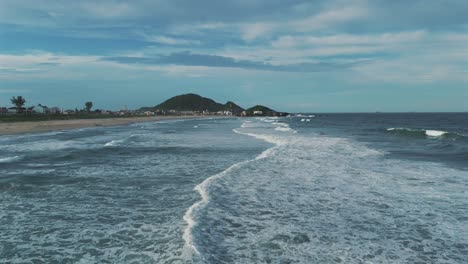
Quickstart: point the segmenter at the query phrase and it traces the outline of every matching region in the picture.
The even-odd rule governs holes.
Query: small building
[[[8,113],[8,108],[6,107],[0,107],[0,114],[3,115]]]
[[[31,113],[40,114],[45,114],[49,112],[49,110],[47,106],[42,106],[40,103],[39,105],[31,107],[30,109]]]
[[[253,115],[263,115],[263,111],[255,111],[254,110]]]
[[[62,110],[58,107],[53,107],[49,109],[49,112],[52,114],[61,114],[62,112]]]
[[[19,112],[18,108],[16,107],[10,107],[9,109],[8,107],[7,113],[11,114],[15,114]]]

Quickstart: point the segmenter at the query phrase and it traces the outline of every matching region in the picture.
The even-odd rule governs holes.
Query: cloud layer
[[[316,87],[325,86],[343,90],[339,94],[348,94],[356,87],[366,85],[374,87],[383,84],[411,89],[420,89],[421,85],[439,85],[445,89],[458,87],[468,82],[468,15],[468,1],[461,0],[429,1],[342,0],[320,1],[292,0],[230,0],[226,1],[156,0],[137,0],[129,2],[114,0],[68,2],[44,0],[0,0],[0,79],[19,82],[30,79],[46,79],[56,81],[73,79],[82,81],[111,78],[112,72],[121,73],[114,78],[140,78],[149,82],[155,74],[175,83],[180,78],[205,78],[206,85],[215,80],[222,82],[231,75],[246,79],[250,87],[255,83],[262,83],[258,78],[269,79],[280,76],[285,79],[292,78],[291,84],[302,87],[312,79],[317,80]],[[0,86],[4,92],[16,89]]]

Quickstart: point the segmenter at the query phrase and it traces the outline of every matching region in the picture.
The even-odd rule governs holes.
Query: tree
[[[18,97],[13,96],[10,100],[12,104],[16,106],[17,110],[17,112],[22,112],[23,107],[26,102],[25,98],[21,96],[16,96]]]
[[[93,106],[93,103],[90,101],[89,101],[85,103],[85,108],[87,112],[90,112]]]

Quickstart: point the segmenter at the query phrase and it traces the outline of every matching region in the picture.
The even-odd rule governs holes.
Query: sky
[[[8,106],[10,97],[20,95],[25,97],[29,106],[39,104],[69,108],[83,108],[86,101],[93,101],[95,108],[107,109],[136,108],[156,105],[172,96],[184,93],[196,93],[223,103],[231,100],[246,108],[260,103],[279,111],[298,112],[345,112],[468,111],[468,0],[326,0],[322,1],[302,0],[136,0],[129,1],[101,0],[62,1],[58,0],[0,0],[0,106]]]

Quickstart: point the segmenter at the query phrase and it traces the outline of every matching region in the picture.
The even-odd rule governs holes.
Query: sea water
[[[151,122],[108,128],[94,128],[0,137],[0,263],[430,263],[467,263],[468,249],[468,114],[310,114],[280,118],[242,118]]]

